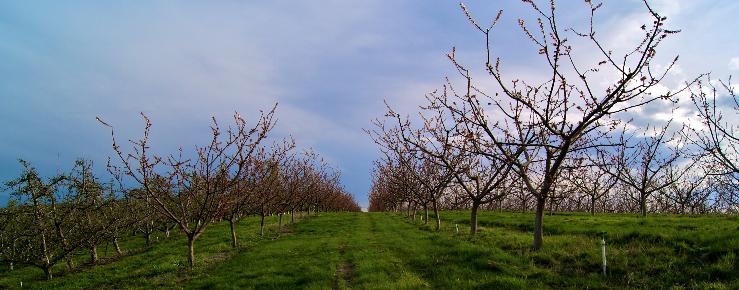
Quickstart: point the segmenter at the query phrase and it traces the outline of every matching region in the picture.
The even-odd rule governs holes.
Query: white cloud
[[[683,10],[685,4],[688,4],[692,1],[680,0],[658,0],[651,3],[652,8],[659,12],[660,14],[668,16],[668,17],[673,16],[680,14]]]
[[[733,57],[729,62],[729,69],[732,70],[739,70],[739,57]]]

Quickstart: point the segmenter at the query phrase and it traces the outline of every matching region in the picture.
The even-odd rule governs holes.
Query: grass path
[[[412,271],[405,269],[401,259],[395,256],[388,248],[387,240],[383,241],[388,232],[378,228],[375,214],[323,214],[306,222],[297,223],[293,226],[290,233],[274,241],[235,256],[209,271],[191,280],[187,288],[250,289],[287,289],[297,287],[305,289],[345,289],[384,288],[388,289],[419,288],[424,282]]]
[[[357,217],[353,215],[326,215],[311,218],[307,221],[300,222],[293,225],[289,233],[285,233],[278,239],[238,254],[210,270],[192,279],[186,288],[243,289],[289,289],[299,284],[301,288],[310,289],[323,289],[330,288],[335,278],[335,270],[342,260],[339,251],[340,242],[352,233],[347,230],[351,227]]]
[[[514,261],[501,251],[494,248],[482,247],[453,237],[420,230],[414,225],[403,221],[401,217],[379,213],[364,214],[324,214],[309,221],[295,224],[290,233],[274,241],[235,256],[216,267],[192,279],[187,288],[248,289],[286,289],[298,287],[304,289],[419,289],[502,288],[509,289],[526,288],[531,286],[514,268],[500,269],[496,264]]]

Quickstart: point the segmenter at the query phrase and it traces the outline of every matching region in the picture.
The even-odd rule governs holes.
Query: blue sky
[[[301,147],[312,147],[343,172],[344,185],[365,206],[372,160],[378,151],[361,129],[370,127],[370,120],[384,114],[383,98],[401,111],[409,113],[423,101],[423,94],[442,85],[444,76],[454,73],[444,55],[455,45],[462,60],[481,67],[482,40],[467,22],[455,1],[150,1],[133,4],[129,1],[0,1],[0,180],[10,180],[20,172],[18,157],[32,162],[45,176],[70,169],[77,157],[93,159],[102,174],[106,157],[111,154],[109,132],[94,120],[97,115],[116,126],[121,139],[136,138],[143,127],[137,112],[146,112],[153,121],[153,146],[161,152],[171,152],[181,146],[186,150],[206,142],[210,115],[225,121],[236,110],[248,118],[278,101],[278,124],[274,137],[293,135]],[[669,17],[669,26],[684,31],[663,44],[666,56],[680,54],[679,68],[665,86],[675,86],[682,80],[707,71],[720,78],[739,73],[739,19],[739,1],[688,1],[664,0],[651,3]],[[537,66],[515,25],[517,16],[529,13],[519,1],[472,1],[467,4],[481,22],[487,22],[502,8],[505,12],[495,36],[507,66],[521,78],[537,75]],[[597,21],[607,42],[616,47],[631,39],[631,31],[638,30],[645,15],[640,1],[607,1]],[[561,14],[564,23],[587,19],[580,1],[562,1]],[[646,109],[641,117],[649,121],[661,107]],[[7,192],[1,192],[0,203],[7,199]]]

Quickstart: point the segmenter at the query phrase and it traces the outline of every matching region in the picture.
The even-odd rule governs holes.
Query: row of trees
[[[80,159],[68,175],[61,175],[45,180],[28,162],[20,160],[23,170],[19,177],[5,183],[12,191],[11,198],[6,208],[0,209],[0,260],[9,264],[11,269],[16,265],[30,265],[42,269],[48,279],[52,277],[51,268],[60,261],[65,261],[69,269],[74,268],[72,255],[82,249],[90,250],[90,262],[94,263],[98,260],[97,247],[104,241],[110,241],[120,253],[118,238],[125,228],[132,227],[135,220],[127,218],[123,205],[127,202],[116,197],[112,188],[104,186],[92,173],[92,163]]]
[[[281,228],[283,214],[289,214],[292,222],[296,212],[302,215],[320,211],[360,211],[359,206],[340,184],[340,173],[312,151],[297,152],[293,140],[268,143],[268,134],[275,125],[274,109],[262,114],[252,127],[238,113],[234,117],[234,124],[223,131],[214,118],[211,128],[211,140],[207,145],[198,147],[190,157],[180,150],[175,154],[163,156],[153,154],[149,144],[150,120],[142,114],[145,124],[144,137],[132,142],[131,151],[127,152],[117,143],[112,126],[100,120],[102,124],[111,128],[114,150],[120,162],[108,161],[107,167],[111,177],[110,182],[103,182],[93,174],[92,161],[78,160],[71,172],[48,179],[43,179],[27,161],[21,161],[23,171],[19,177],[4,184],[13,191],[9,206],[0,210],[0,260],[10,265],[27,265],[42,268],[48,280],[52,278],[52,266],[64,260],[70,270],[74,267],[72,256],[87,251],[90,255],[90,265],[98,261],[97,248],[103,244],[112,244],[120,255],[119,238],[133,234],[141,234],[149,246],[153,232],[162,231],[167,238],[172,230],[179,230],[188,240],[188,261],[191,268],[195,263],[195,242],[214,222],[227,221],[230,225],[231,245],[238,248],[238,239],[235,228],[246,216],[255,215],[261,217],[260,235],[264,235],[264,218],[270,215],[278,215]]]
[[[701,76],[676,90],[664,91],[661,84],[677,60],[676,56],[667,66],[655,66],[656,51],[664,39],[679,31],[664,28],[666,18],[644,3],[652,22],[641,26],[642,38],[619,56],[597,37],[593,19],[601,5],[584,1],[590,13],[584,32],[573,28],[560,28],[554,1],[544,10],[532,1],[523,1],[536,16],[533,25],[521,17],[518,22],[524,36],[535,48],[548,77],[542,81],[507,78],[503,73],[503,64],[493,44],[492,32],[502,16],[501,10],[488,27],[481,26],[465,6],[461,5],[463,12],[484,40],[484,71],[492,78],[492,91],[476,86],[471,70],[458,60],[454,49],[447,55],[457,72],[462,85],[448,78],[442,89],[429,93],[415,118],[400,115],[389,106],[385,118],[374,121],[374,128],[367,131],[381,149],[383,157],[376,162],[370,194],[370,210],[425,210],[427,222],[429,208],[471,208],[470,232],[474,236],[477,230],[477,212],[479,208],[535,211],[533,249],[542,248],[544,211],[548,210],[639,211],[644,216],[649,211],[688,213],[715,211],[735,211],[739,198],[738,187],[736,123],[737,98],[729,82],[712,81],[709,76]],[[628,113],[652,103],[673,104],[684,94],[690,95],[699,114],[699,122],[679,128],[670,122],[658,127],[649,126],[638,128],[627,121]],[[733,97],[733,111],[722,110],[716,100],[726,95]],[[440,222],[437,214],[436,229]]]

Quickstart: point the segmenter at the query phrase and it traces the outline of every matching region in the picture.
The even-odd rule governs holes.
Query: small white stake
[[[458,224],[455,224],[456,232],[458,235],[459,233],[459,229]]]
[[[606,276],[607,274],[607,270],[606,251],[606,243],[604,237],[603,237],[601,242],[602,248],[602,267],[603,275]]]

